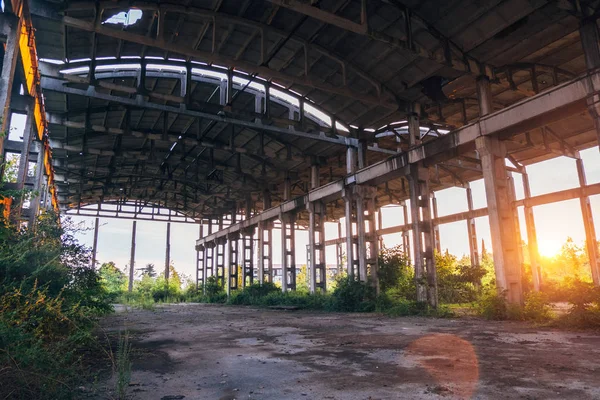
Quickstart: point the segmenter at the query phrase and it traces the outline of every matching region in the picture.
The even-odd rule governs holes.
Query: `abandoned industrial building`
[[[578,199],[593,283],[600,286],[600,259],[591,196],[600,195],[600,183],[588,183],[581,152],[598,146],[600,135],[600,2],[593,0],[453,0],[164,0],[130,1],[4,0],[0,17],[1,65],[0,96],[2,132],[9,132],[0,142],[4,159],[17,159],[17,175],[7,188],[34,190],[35,198],[11,206],[23,226],[33,226],[38,215],[46,209],[95,219],[94,265],[100,218],[133,219],[129,288],[133,285],[137,220],[167,223],[165,278],[169,273],[171,222],[197,225],[195,284],[201,289],[214,276],[229,294],[254,283],[275,282],[284,292],[296,290],[300,251],[306,253],[309,292],[328,292],[328,276],[341,272],[378,288],[378,259],[384,235],[398,235],[415,273],[416,300],[438,308],[438,287],[434,254],[443,250],[442,225],[463,220],[471,264],[478,267],[482,248],[474,219],[488,218],[496,286],[510,303],[523,304],[523,261],[530,265],[533,291],[542,286],[534,207]],[[578,178],[574,188],[532,196],[527,171],[532,165],[558,157],[574,159]],[[466,211],[439,216],[435,192],[460,187]],[[484,179],[486,206],[475,208],[472,196],[472,182]],[[23,136],[12,135],[9,127],[18,119],[24,122]],[[299,249],[295,240],[300,230],[308,235],[308,247]],[[395,220],[383,222],[384,209],[395,206]],[[329,223],[337,233],[333,239],[324,233]]]

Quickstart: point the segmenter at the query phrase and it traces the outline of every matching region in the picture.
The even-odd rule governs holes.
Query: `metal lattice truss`
[[[381,0],[303,1],[198,0],[170,1],[30,1],[40,58],[51,61],[40,64],[59,200],[64,209],[110,201],[152,203],[183,212],[191,218],[225,214],[241,204],[258,209],[265,192],[271,192],[275,204],[282,201],[283,186],[290,185],[292,198],[308,193],[310,166],[320,165],[321,182],[333,182],[346,176],[345,156],[347,147],[355,147],[368,165],[415,147],[408,136],[408,124],[416,114],[421,128],[419,144],[431,142],[479,118],[475,79],[482,74],[492,78],[493,110],[502,109],[569,80],[585,70],[578,31],[581,18],[594,12],[599,2],[539,1],[482,2],[467,0],[453,2]],[[541,160],[549,154],[570,154],[593,141],[587,121],[566,134],[550,126],[521,135],[511,147],[515,161],[525,164]],[[430,165],[433,189],[462,184],[482,176],[479,158],[474,150]],[[401,179],[379,188],[379,198],[392,202],[407,196],[406,181]],[[109,22],[136,9],[139,19],[129,25]]]

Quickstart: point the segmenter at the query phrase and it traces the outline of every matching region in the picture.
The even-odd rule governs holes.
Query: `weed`
[[[115,372],[117,376],[116,381],[116,390],[119,399],[125,399],[126,395],[126,391],[131,379],[131,345],[129,341],[129,337],[128,332],[123,333],[119,338],[115,363]]]

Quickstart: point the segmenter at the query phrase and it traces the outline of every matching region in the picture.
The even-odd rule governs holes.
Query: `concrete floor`
[[[600,399],[600,335],[592,332],[571,332],[537,328],[523,323],[492,322],[470,319],[391,318],[370,314],[344,314],[285,311],[197,304],[163,305],[154,311],[138,310],[123,311],[105,318],[101,324],[108,331],[127,329],[133,337],[133,371],[129,393],[133,399],[436,399]]]

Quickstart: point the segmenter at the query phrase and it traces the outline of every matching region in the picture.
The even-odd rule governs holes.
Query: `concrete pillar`
[[[310,261],[309,266],[309,289],[312,294],[319,288],[324,292],[326,291],[326,270],[325,247],[325,231],[324,227],[325,217],[325,205],[321,202],[317,201],[306,205],[309,212],[309,255]]]
[[[283,199],[284,201],[288,201],[291,200],[292,196],[292,189],[291,180],[288,175],[288,177],[285,178],[284,182],[283,195]]]
[[[209,270],[212,270],[212,249],[209,243],[205,243],[204,247],[203,256],[204,257],[203,262],[203,285],[205,285],[207,280],[210,276],[209,274]],[[212,217],[209,217],[208,222],[207,228],[207,232],[209,235],[213,233],[212,221]]]
[[[38,137],[35,132],[36,129],[34,124],[33,107],[34,109],[33,99],[30,98],[26,107],[27,113],[23,134],[22,150],[20,156],[17,178],[17,190],[21,190],[24,189],[27,177],[29,162],[29,158],[34,138]]]
[[[137,221],[134,220],[132,226],[132,238],[131,242],[130,263],[129,273],[128,292],[132,292],[133,288],[134,274],[135,256],[136,244],[136,235]]]
[[[358,261],[358,279],[361,281],[367,281],[367,250],[366,243],[367,239],[366,237],[365,214],[365,207],[364,198],[361,193],[354,192],[356,212],[357,236],[358,240],[356,257]]]
[[[34,195],[30,202],[29,226],[34,226],[35,222],[36,222],[38,213],[42,198],[44,171],[43,158],[43,147],[41,143],[37,141],[33,143],[33,151],[37,153],[36,171],[34,179]]]
[[[257,250],[258,252],[257,256],[258,264],[257,272],[258,276],[257,276],[259,284],[263,284],[265,280],[265,267],[264,263],[265,259],[265,248],[264,250],[265,242],[265,221],[259,221],[257,229],[257,234],[258,246]]]
[[[288,290],[296,290],[296,271],[295,248],[295,215],[291,213],[287,214],[281,214],[280,218],[282,230],[281,235],[282,272],[282,289],[284,292]]]
[[[507,290],[507,300],[512,303],[522,303],[521,266],[522,262],[520,236],[515,218],[514,193],[511,179],[505,165],[506,149],[504,144],[494,137],[478,137],[476,141],[477,150],[481,159],[484,181],[485,185],[496,277],[496,284],[499,291]]]
[[[410,237],[410,233],[408,229],[404,229],[402,233],[403,245],[403,250],[407,259],[410,264],[411,262],[411,258]],[[404,224],[407,226],[409,221],[408,214],[408,208],[405,201],[402,201],[401,204],[403,211]]]
[[[466,186],[466,193],[469,216],[467,220],[467,226],[469,241],[470,258],[472,267],[478,267],[480,264],[478,249],[478,242],[476,230],[475,219],[472,217],[473,207],[472,189],[468,183]]]
[[[583,218],[586,237],[586,248],[590,264],[594,284],[600,287],[600,260],[598,256],[598,246],[596,237],[594,221],[590,201],[588,196],[583,193],[582,194],[579,199]],[[577,159],[576,164],[580,187],[583,187],[587,185],[587,181],[584,167],[582,159]]]
[[[441,245],[439,227],[436,223],[432,223],[433,229],[433,233],[434,247],[439,254],[441,254]],[[433,218],[436,219],[438,218],[437,200],[434,192],[431,192],[431,205],[433,213]]]
[[[320,185],[320,169],[318,164],[313,164],[312,166],[311,164],[310,175],[310,186],[311,190],[314,189],[318,188]]]
[[[351,174],[355,172],[356,171],[357,163],[357,149],[354,147],[348,146],[346,152],[346,164],[347,174]]]
[[[380,207],[377,211],[377,226],[376,231],[382,229],[383,225],[383,214],[381,209]],[[383,248],[384,244],[382,235],[378,237],[379,241],[379,247],[380,249]]]
[[[196,246],[196,290],[200,287],[201,278],[203,283],[203,247]],[[199,237],[200,239],[204,237],[203,232],[203,225],[201,219],[199,226]]]
[[[225,283],[226,265],[226,253],[225,249],[227,244],[227,238],[218,238],[215,242],[216,248],[215,246],[216,251],[215,260],[215,269],[216,267],[215,275],[219,284],[224,287]]]
[[[336,243],[336,264],[337,262],[336,270],[338,274],[340,273],[343,267],[343,246],[341,242]],[[337,228],[338,233],[337,238],[340,239],[342,238],[342,225],[340,220],[338,220],[337,225],[338,230]]]
[[[412,165],[409,176],[409,184],[411,207],[411,214],[413,237],[415,277],[417,289],[417,301],[422,302],[427,301],[431,307],[437,307],[437,279],[433,249],[434,247],[432,230],[433,231],[430,206],[428,181],[429,177],[428,170],[422,166]]]
[[[19,42],[21,27],[21,21],[15,15],[4,13],[0,15],[0,25],[2,30],[1,34],[6,35],[6,41],[4,49],[4,54],[2,66],[2,70],[0,74],[0,108],[1,112],[0,117],[0,132],[4,132],[8,131],[10,120],[10,106],[12,90],[19,52]],[[4,137],[0,136],[0,155],[4,155]]]
[[[227,239],[228,241],[227,252],[228,265],[226,291],[229,298],[232,290],[237,290],[238,286],[238,265],[239,243],[239,238],[237,234],[228,234]]]
[[[170,236],[171,226],[170,222],[167,222],[166,229],[166,240],[165,257],[164,274],[165,280],[169,281],[170,273],[170,253],[171,249],[170,242]]]
[[[538,246],[533,209],[530,205],[529,207],[527,200],[531,197],[531,193],[528,175],[523,168],[522,178],[524,191],[524,196],[525,200],[524,205],[524,210],[528,242],[528,248],[534,291],[540,291],[541,279],[540,262]]]
[[[96,268],[97,256],[97,248],[99,229],[99,217],[95,218],[94,231],[93,243],[92,252],[92,268]]]
[[[253,238],[255,230],[254,226],[246,229],[242,231],[243,253],[243,287],[246,287],[248,285],[252,285],[254,281],[254,255]]]
[[[379,244],[380,246],[379,238],[377,234],[376,219],[376,197],[377,191],[376,187],[369,187],[366,196],[366,202],[367,214],[366,221],[368,229],[368,235],[366,244],[367,246],[367,252],[366,256],[369,276],[376,290],[377,295],[380,291],[378,271]]]
[[[478,77],[476,83],[477,87],[477,91],[479,102],[480,114],[480,118],[493,112],[492,99],[491,85],[489,77],[483,75]]]
[[[421,143],[420,136],[420,127],[419,122],[420,108],[420,104],[417,103],[413,104],[411,113],[409,113],[407,117],[409,137],[409,143],[410,147],[416,146]]]

